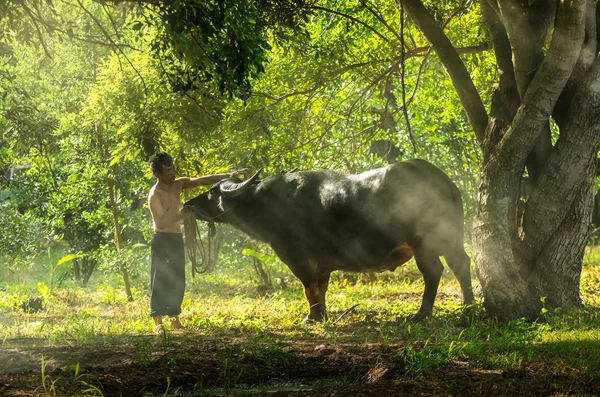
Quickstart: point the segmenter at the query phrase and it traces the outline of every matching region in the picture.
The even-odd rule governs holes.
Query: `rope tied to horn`
[[[213,269],[217,258],[213,258],[212,249],[212,240],[216,234],[215,220],[220,218],[237,206],[234,204],[215,216],[206,216],[201,213],[201,219],[208,220],[207,244],[208,248],[205,247],[197,222],[196,214],[199,208],[188,208],[184,207],[183,211],[184,231],[184,241],[188,256],[192,264],[192,276],[194,277],[196,273],[201,274]],[[257,179],[262,169],[255,173],[252,177],[242,182],[233,183],[233,189],[225,189],[219,184],[219,188],[224,196],[229,197],[234,197],[240,195],[250,187]],[[200,264],[197,260],[197,254],[199,251],[201,258]],[[231,177],[238,173],[237,171],[229,175]],[[243,170],[244,175],[247,170]]]
[[[197,221],[195,211],[184,211],[183,215],[185,247],[189,258],[192,264],[192,276],[195,277],[195,274],[202,274],[212,270],[216,261],[212,256],[212,240],[216,234],[216,228],[214,222],[208,222],[207,247],[205,247]],[[198,252],[200,255],[201,261],[198,262],[197,257]]]

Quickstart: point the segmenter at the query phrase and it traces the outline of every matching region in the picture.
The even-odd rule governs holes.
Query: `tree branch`
[[[506,169],[515,172],[522,169],[527,157],[535,145],[543,128],[546,124],[559,96],[564,88],[578,59],[584,36],[583,18],[585,14],[586,0],[575,0],[569,3],[562,3],[557,25],[553,35],[551,44],[547,55],[526,92],[521,105],[510,128],[506,133],[499,144],[494,150],[497,152],[510,153],[510,156],[496,156]]]
[[[108,40],[114,45],[116,44],[102,25],[96,18],[83,4],[81,0],[77,0],[81,8],[91,17],[94,22],[100,29]],[[115,46],[119,52],[123,55],[129,64],[140,78],[144,88],[145,98],[145,102],[147,102],[148,94],[147,86],[143,77],[134,65],[121,48]]]
[[[518,0],[505,0],[499,3],[500,16],[506,28],[512,49],[512,56],[517,87],[520,97],[523,98],[544,57],[542,49],[547,33],[551,27],[556,7],[545,4],[549,0],[539,0],[528,9]],[[535,185],[552,150],[549,119],[543,127],[536,144],[526,159],[526,165],[532,186]],[[531,26],[530,22],[536,24]]]
[[[109,10],[106,5],[107,4],[102,4],[101,6],[108,18],[112,26],[116,36],[120,41],[121,39],[120,34],[115,22]]]
[[[556,16],[557,6],[558,2],[555,0],[534,0],[532,5],[528,8],[528,20],[534,34],[534,38],[541,48],[546,42],[552,30]]]
[[[598,6],[596,6],[595,14],[596,22],[596,39],[597,43],[600,43],[600,7]],[[598,46],[597,51],[600,50],[600,46]]]
[[[401,79],[403,108],[403,112],[410,142],[411,142],[415,154],[417,153],[417,149],[416,142],[413,135],[407,108],[406,94],[405,75],[405,55],[404,32],[405,23],[404,18],[404,9],[402,0],[400,3],[400,22],[401,30],[400,34],[401,46],[401,59],[400,63],[401,67]]]
[[[391,45],[391,41],[377,30],[368,24],[352,16],[329,8],[312,5],[306,7],[306,9],[310,9],[323,11],[338,15],[353,21],[365,27],[374,33],[387,43]]]
[[[488,0],[480,0],[481,11],[488,29],[496,57],[496,61],[499,73],[500,87],[504,94],[507,107],[511,111],[510,118],[514,117],[520,103],[520,100],[517,88],[512,61],[512,54],[510,44],[506,30],[494,8],[491,6]]]
[[[87,43],[104,46],[109,46],[115,48],[125,47],[134,50],[139,50],[126,43],[118,43],[111,39],[109,43],[99,40],[92,36],[79,36],[70,31],[67,31],[58,24],[53,21],[45,19],[42,14],[42,11],[37,8],[37,3],[34,4],[36,8],[37,14],[36,14],[23,3],[23,6],[32,22],[37,28],[40,41],[46,52],[46,56],[51,57],[47,51],[46,43],[43,39],[39,25],[41,25],[47,29],[63,34],[72,39]],[[57,13],[51,9],[55,14]]]
[[[596,35],[597,23],[593,0],[587,0],[584,43],[577,63],[565,88],[561,94],[552,115],[559,128],[563,128],[568,116],[569,109],[576,89],[583,79],[596,58],[597,54],[597,42]]]
[[[393,30],[380,13],[376,12],[377,11],[373,8],[371,6],[366,0],[359,0],[363,6],[377,18],[403,45],[405,43],[398,33]]]
[[[446,69],[458,94],[477,139],[480,144],[484,142],[485,132],[488,121],[488,117],[482,101],[464,64],[461,60],[451,43],[439,25],[429,13],[420,0],[401,0],[407,12],[432,45]]]
[[[519,0],[503,0],[498,3],[499,7],[500,17],[504,25],[507,32],[512,50],[513,66],[518,90],[521,98],[523,98],[529,84],[536,72],[543,58],[543,54],[541,46],[536,41],[527,17],[527,11]]]
[[[27,4],[23,4],[25,11],[28,15],[33,23],[36,29],[38,36],[39,39],[41,43],[45,53],[48,58],[52,58],[52,57],[48,49],[44,39],[43,35],[35,17],[34,16],[32,12],[26,5]]]
[[[486,24],[495,53],[497,66],[499,75],[499,88],[493,91],[490,115],[490,121],[487,127],[484,141],[481,145],[484,161],[487,161],[490,153],[495,146],[500,140],[502,135],[514,117],[520,104],[520,97],[517,88],[512,61],[512,54],[509,41],[506,30],[499,17],[495,7],[491,4],[491,0],[480,0],[480,6],[482,15]]]

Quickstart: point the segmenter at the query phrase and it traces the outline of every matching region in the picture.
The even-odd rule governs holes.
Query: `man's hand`
[[[246,168],[232,172],[229,176],[231,177],[235,177],[241,175],[248,175],[248,169]]]

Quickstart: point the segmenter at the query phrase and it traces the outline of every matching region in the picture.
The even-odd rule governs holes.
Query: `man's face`
[[[170,165],[163,165],[162,168],[161,172],[160,172],[156,175],[159,180],[163,182],[168,183],[170,184],[174,182],[175,178],[175,172],[174,165],[172,164]]]

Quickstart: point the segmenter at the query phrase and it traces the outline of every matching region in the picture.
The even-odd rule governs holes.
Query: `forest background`
[[[350,19],[333,13],[312,11],[303,25],[268,30],[269,46],[262,74],[255,70],[247,81],[253,89],[234,87],[216,79],[192,80],[175,55],[154,45],[165,29],[157,15],[143,15],[135,5],[124,3],[114,7],[85,1],[81,6],[56,3],[60,22],[37,8],[3,17],[0,120],[1,127],[0,169],[4,169],[0,220],[2,283],[11,283],[85,286],[90,282],[119,281],[125,272],[139,293],[148,289],[148,243],[151,236],[151,222],[146,202],[148,190],[154,181],[146,161],[158,149],[173,154],[179,176],[197,176],[241,168],[264,169],[265,176],[297,169],[329,169],[357,173],[403,159],[425,158],[443,169],[462,190],[467,223],[473,219],[479,153],[459,100],[441,64],[414,26],[404,26],[412,51],[403,63],[386,55],[387,42],[366,24],[381,25],[376,12],[390,12],[397,29],[401,23],[397,6],[375,11],[354,5],[356,16]],[[434,10],[446,23],[454,45],[466,48],[464,59],[484,97],[489,97],[497,73],[475,3],[438,4]],[[259,249],[237,233],[223,247],[228,259],[219,266],[252,266],[253,256],[241,255],[243,248]],[[46,26],[29,18],[29,11],[47,19]],[[256,23],[251,15],[242,15],[248,25]],[[199,191],[186,192],[188,199]]]

